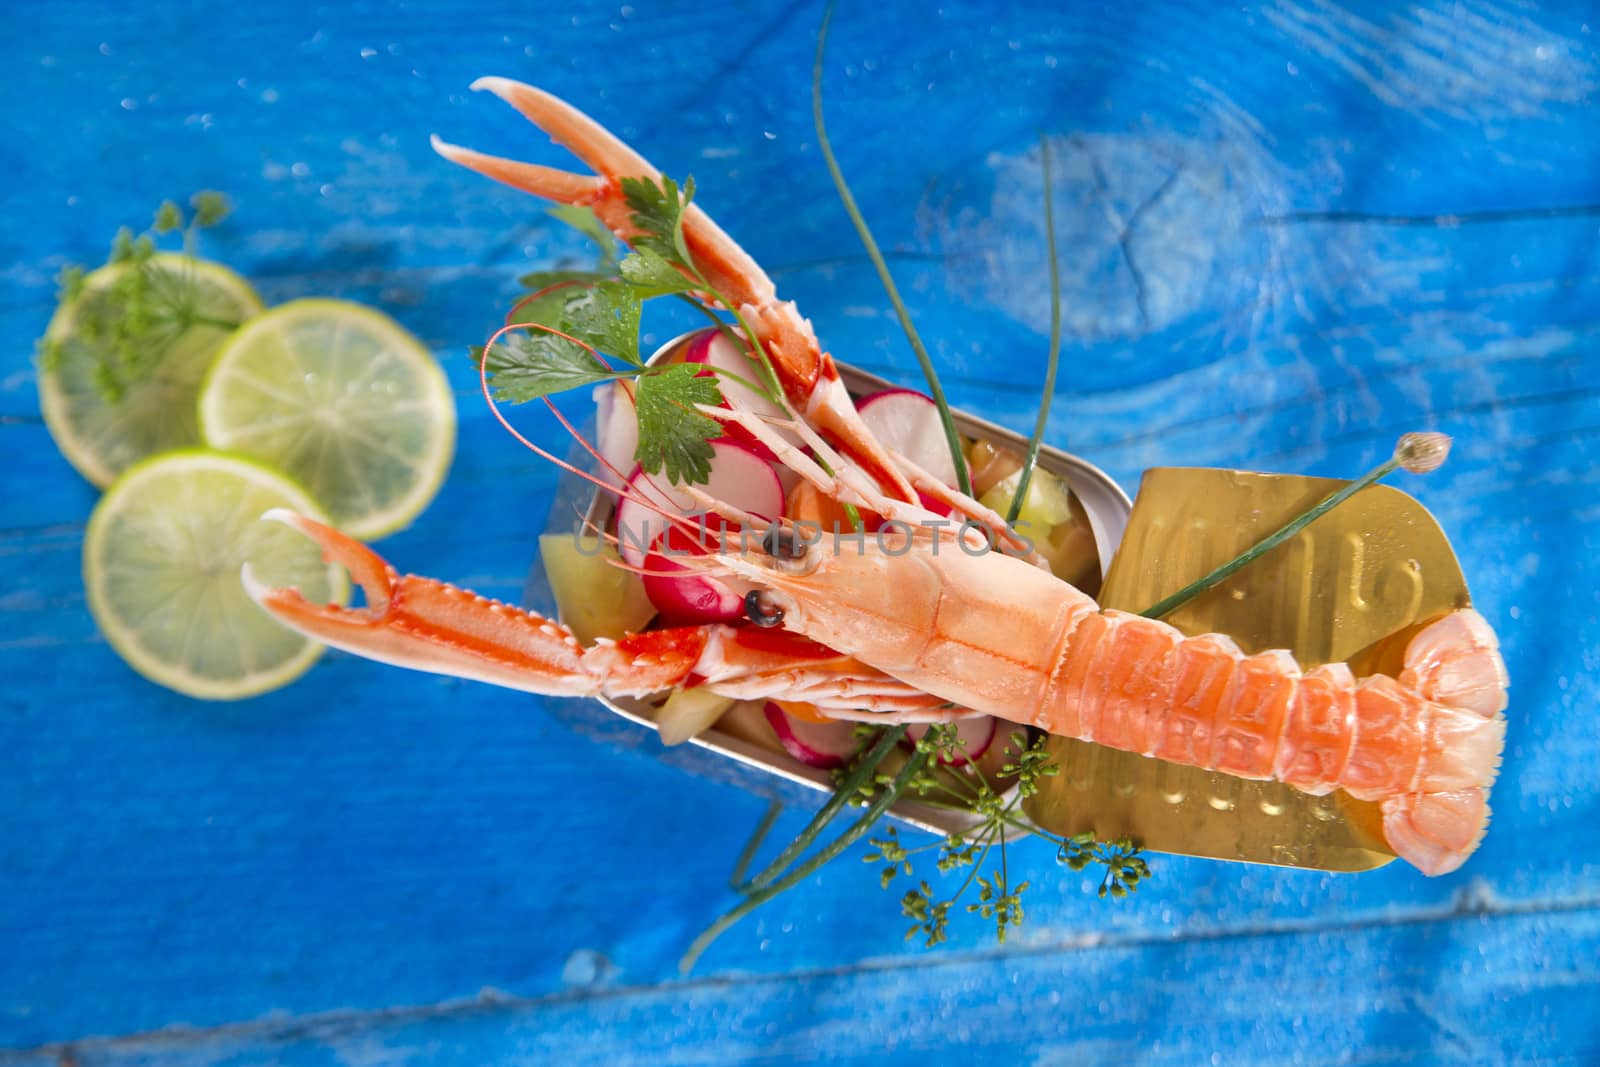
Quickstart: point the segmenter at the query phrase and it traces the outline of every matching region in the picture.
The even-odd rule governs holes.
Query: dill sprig
[[[908,787],[921,803],[975,816],[975,824],[919,847],[905,847],[893,826],[883,836],[869,839],[875,850],[863,857],[863,862],[880,864],[879,883],[887,890],[901,877],[914,877],[914,856],[932,853],[937,876],[966,872],[956,889],[947,895],[937,893],[925,878],[901,895],[901,913],[913,922],[906,932],[907,939],[921,935],[926,948],[945,942],[950,912],[976,884],[977,900],[966,905],[965,912],[993,922],[998,943],[1024,921],[1023,895],[1031,882],[1011,880],[1007,855],[1008,833],[1032,834],[1057,845],[1057,861],[1075,871],[1094,863],[1106,867],[1099,896],[1120,899],[1151,875],[1147,864],[1132,841],[1099,842],[1091,831],[1067,838],[1034,825],[1019,808],[1024,800],[1037,794],[1042,779],[1059,774],[1059,767],[1046,750],[1043,734],[1031,741],[1020,730],[1009,735],[998,780],[990,780],[976,761],[966,759],[965,746],[954,726],[933,726],[917,744],[937,757],[932,771]],[[984,864],[992,851],[998,854],[997,862],[984,873]]]
[[[679,965],[686,973],[714,939],[740,919],[820,869],[867,833],[898,800],[914,796],[918,803],[975,816],[975,824],[923,845],[906,847],[893,826],[867,841],[874,848],[862,860],[880,865],[879,882],[887,890],[899,877],[913,877],[917,857],[932,853],[937,876],[966,872],[958,887],[948,895],[937,892],[925,877],[900,896],[901,914],[912,920],[907,939],[921,935],[929,948],[946,941],[951,911],[975,885],[977,898],[964,911],[992,922],[999,942],[1024,921],[1023,895],[1031,883],[1011,881],[1007,856],[1008,835],[1033,834],[1056,844],[1058,862],[1076,871],[1097,863],[1105,868],[1099,896],[1120,899],[1151,875],[1148,865],[1132,841],[1099,842],[1092,833],[1066,838],[1033,825],[1020,809],[1021,802],[1036,794],[1043,779],[1060,773],[1041,736],[1030,742],[1023,732],[1012,733],[997,780],[991,780],[975,762],[966,759],[965,745],[954,725],[934,725],[916,741],[911,757],[893,774],[881,769],[889,753],[907,736],[906,726],[884,728],[867,725],[857,729],[861,744],[848,768],[835,773],[835,792],[804,828],[762,872],[748,881],[742,878],[776,816],[771,808],[741,853],[730,885],[745,898],[697,937]],[[867,809],[840,837],[795,866],[845,807],[852,804]],[[991,853],[999,859],[985,872]]]
[[[63,268],[58,277],[61,303],[80,305],[72,338],[47,338],[40,342],[40,361],[45,370],[59,365],[69,344],[81,348],[91,362],[92,382],[108,404],[120,401],[128,389],[155,374],[175,341],[195,325],[231,331],[241,323],[203,314],[193,268],[198,232],[222,221],[231,210],[227,197],[207,189],[191,196],[189,213],[172,200],[161,203],[149,227],[137,234],[125,226],[115,235],[107,261],[110,281],[90,284],[87,269],[74,263]],[[158,262],[161,238],[181,233],[181,267],[175,270]]]

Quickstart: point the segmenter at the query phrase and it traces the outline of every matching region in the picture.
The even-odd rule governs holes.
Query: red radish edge
[[[718,329],[708,329],[700,334],[688,347],[685,354],[685,362],[699,364],[753,382],[760,381],[761,370]],[[780,417],[783,411],[759,393],[732,379],[725,379],[720,384],[724,397],[724,406],[745,410],[767,417]]]
[[[965,757],[953,760],[939,759],[940,764],[959,768],[982,757],[993,743],[998,733],[998,719],[992,716],[978,715],[955,721],[958,736],[965,744]],[[908,728],[906,737],[908,742],[913,744],[927,733],[930,724],[918,724]]]
[[[700,488],[715,498],[768,522],[783,515],[785,497],[781,482],[773,466],[750,449],[727,438],[711,441],[715,454],[711,462],[709,481]],[[639,567],[661,534],[672,524],[658,511],[683,516],[700,514],[693,499],[667,482],[664,476],[650,476],[637,469],[629,480],[627,490],[617,509],[617,531],[620,553],[625,561]]]
[[[718,329],[709,329],[701,332],[689,345],[684,356],[685,362],[704,365],[712,370],[724,371],[748,381],[758,381],[761,371]],[[723,407],[732,410],[748,411],[762,417],[782,418],[783,411],[760,394],[731,379],[719,377],[718,385],[723,395]],[[728,438],[744,445],[769,462],[777,463],[777,455],[742,426],[724,422],[722,430]],[[796,476],[781,466],[777,469],[786,491],[791,489]],[[708,370],[700,376],[710,376]]]
[[[955,465],[934,400],[920,392],[896,388],[875,393],[858,402],[858,410],[865,424],[884,445],[899,452],[947,485],[955,486],[957,482]]]
[[[811,723],[790,715],[772,701],[764,705],[764,713],[786,751],[795,759],[809,766],[824,769],[831,769],[845,766],[854,752],[856,745],[853,722]]]
[[[723,582],[714,578],[693,574],[673,557],[687,555],[697,550],[696,540],[702,540],[705,546],[714,546],[721,535],[720,525],[714,526],[708,522],[702,539],[675,527],[666,530],[656,538],[652,550],[645,558],[645,568],[651,572],[642,576],[644,591],[652,604],[667,622],[684,625],[733,621],[743,616],[743,598]],[[681,577],[660,572],[684,572]]]

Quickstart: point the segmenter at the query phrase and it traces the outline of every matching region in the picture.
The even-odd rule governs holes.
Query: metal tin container
[[[756,793],[793,802],[811,793],[833,793],[834,783],[828,772],[800,764],[777,746],[731,732],[720,723],[682,745],[663,750],[669,761],[710,777],[735,783]],[[1064,479],[1082,504],[1094,538],[1102,578],[1108,572],[1132,507],[1129,497],[1105,472],[1080,457],[1043,445],[1038,452],[1038,467]],[[942,834],[953,832],[970,822],[958,813],[903,801],[889,811],[892,816],[910,826]],[[1024,435],[956,410],[955,423],[962,436],[1024,451],[1028,442]],[[656,701],[599,697],[599,704],[621,718],[653,730]],[[891,382],[840,363],[840,375],[851,394],[857,397],[896,387]],[[603,529],[615,507],[610,493],[585,494],[584,521]],[[569,524],[574,516],[572,491],[561,492],[552,513],[553,524]],[[692,334],[669,341],[652,356],[652,362],[666,358]],[[543,583],[542,568],[536,563],[529,585],[535,588]],[[593,732],[599,724],[589,721],[582,724]]]

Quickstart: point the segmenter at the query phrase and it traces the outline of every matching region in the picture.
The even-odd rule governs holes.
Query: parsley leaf
[[[694,283],[666,258],[652,249],[642,249],[629,254],[619,265],[620,275],[644,298],[686,292],[694,288]]]
[[[709,440],[721,436],[721,426],[717,421],[695,410],[695,404],[717,405],[722,399],[712,376],[701,377],[702,369],[695,365],[677,364],[639,377],[635,398],[639,428],[639,442],[635,458],[646,472],[655,473],[665,469],[669,481],[679,484],[703,484],[708,480],[710,462],[715,454]]]
[[[722,400],[715,378],[692,366],[646,367],[640,355],[639,336],[643,300],[707,290],[712,300],[728,303],[710,288],[691,260],[683,232],[684,216],[694,193],[692,178],[680,185],[665,177],[658,179],[629,178],[621,183],[632,218],[631,252],[618,261],[619,245],[589,209],[558,207],[551,214],[595,239],[604,257],[596,269],[534,272],[521,279],[527,285],[545,288],[517,306],[515,320],[563,333],[581,344],[547,332],[521,333],[487,353],[475,348],[474,356],[487,371],[498,399],[517,402],[628,376],[636,379],[635,406],[640,429],[636,460],[650,473],[665,471],[670,481],[681,484],[705,483],[714,451],[709,441],[722,435],[721,423],[696,411],[696,404],[716,405]],[[613,371],[583,346],[626,363]]]
[[[671,178],[662,176],[658,185],[644,178],[627,178],[622,180],[621,187],[632,214],[632,221],[638,233],[629,240],[635,250],[647,250],[655,252],[673,264],[693,271],[693,265],[683,237],[683,215],[693,197],[694,185],[692,177],[686,179],[681,189]]]
[[[486,351],[480,346],[474,346],[472,353],[474,360],[486,368],[497,399],[512,403],[520,403],[568,390],[612,380],[623,376],[607,368],[583,347],[543,331],[508,333]]]
[[[225,219],[232,211],[232,204],[225,195],[214,190],[202,190],[192,196],[190,202],[195,211],[194,224],[200,228],[210,228]]]
[[[519,284],[532,292],[570,283],[589,285],[614,279],[614,271],[553,269],[534,271],[519,276]]]
[[[515,313],[517,321],[535,323],[565,333],[602,353],[622,359],[635,367],[642,366],[638,345],[642,298],[630,285],[611,279],[590,284],[563,284],[536,295],[519,306]]]

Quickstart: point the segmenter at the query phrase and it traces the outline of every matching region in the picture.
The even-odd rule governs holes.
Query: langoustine
[[[1493,631],[1476,611],[1461,610],[1432,621],[1409,640],[1401,676],[1372,675],[1358,682],[1346,664],[1326,664],[1303,674],[1291,654],[1277,649],[1246,656],[1226,634],[1185,635],[1161,621],[1099,608],[1091,597],[1035,568],[993,551],[975,557],[949,542],[939,551],[897,552],[869,542],[861,552],[812,550],[782,557],[745,553],[716,561],[757,588],[755,611],[917,688],[965,707],[1052,733],[1249,779],[1275,779],[1314,795],[1342,788],[1358,799],[1380,801],[1385,839],[1396,854],[1429,875],[1453,871],[1474,851],[1488,824],[1488,797],[1503,747],[1507,678]]]
[[[1470,855],[1487,825],[1487,799],[1503,742],[1506,676],[1492,632],[1475,612],[1458,612],[1431,623],[1412,639],[1401,676],[1357,679],[1339,663],[1304,673],[1286,652],[1243,653],[1224,635],[1185,637],[1163,623],[1099,609],[1092,599],[1038,567],[995,551],[971,555],[963,535],[914,536],[908,552],[719,552],[684,563],[745,582],[758,617],[797,635],[789,644],[755,641],[726,626],[656,630],[583,650],[561,624],[427,579],[400,576],[366,548],[301,516],[277,515],[321,543],[368,591],[366,609],[309,605],[295,593],[247,583],[259,603],[288,625],[350,652],[387,662],[549,694],[642,694],[682,685],[705,685],[733,697],[783,695],[837,711],[942,717],[956,706],[1114,747],[1251,778],[1274,778],[1313,794],[1339,788],[1382,804],[1384,833],[1395,852],[1429,875],[1453,870]],[[794,409],[790,438],[744,411],[705,412],[740,426],[818,489],[836,499],[912,525],[936,517],[917,502],[919,490],[1006,539],[1000,518],[883,447],[859,419],[830,359],[793,305],[780,302],[764,272],[695,206],[684,229],[697,265],[746,314]],[[586,116],[547,94],[503,78],[476,83],[508,101],[600,172],[592,178],[487,156],[435,141],[444,156],[534,194],[589,207],[624,240],[632,234],[620,179],[659,176],[648,163]],[[706,509],[740,521],[713,499]]]

